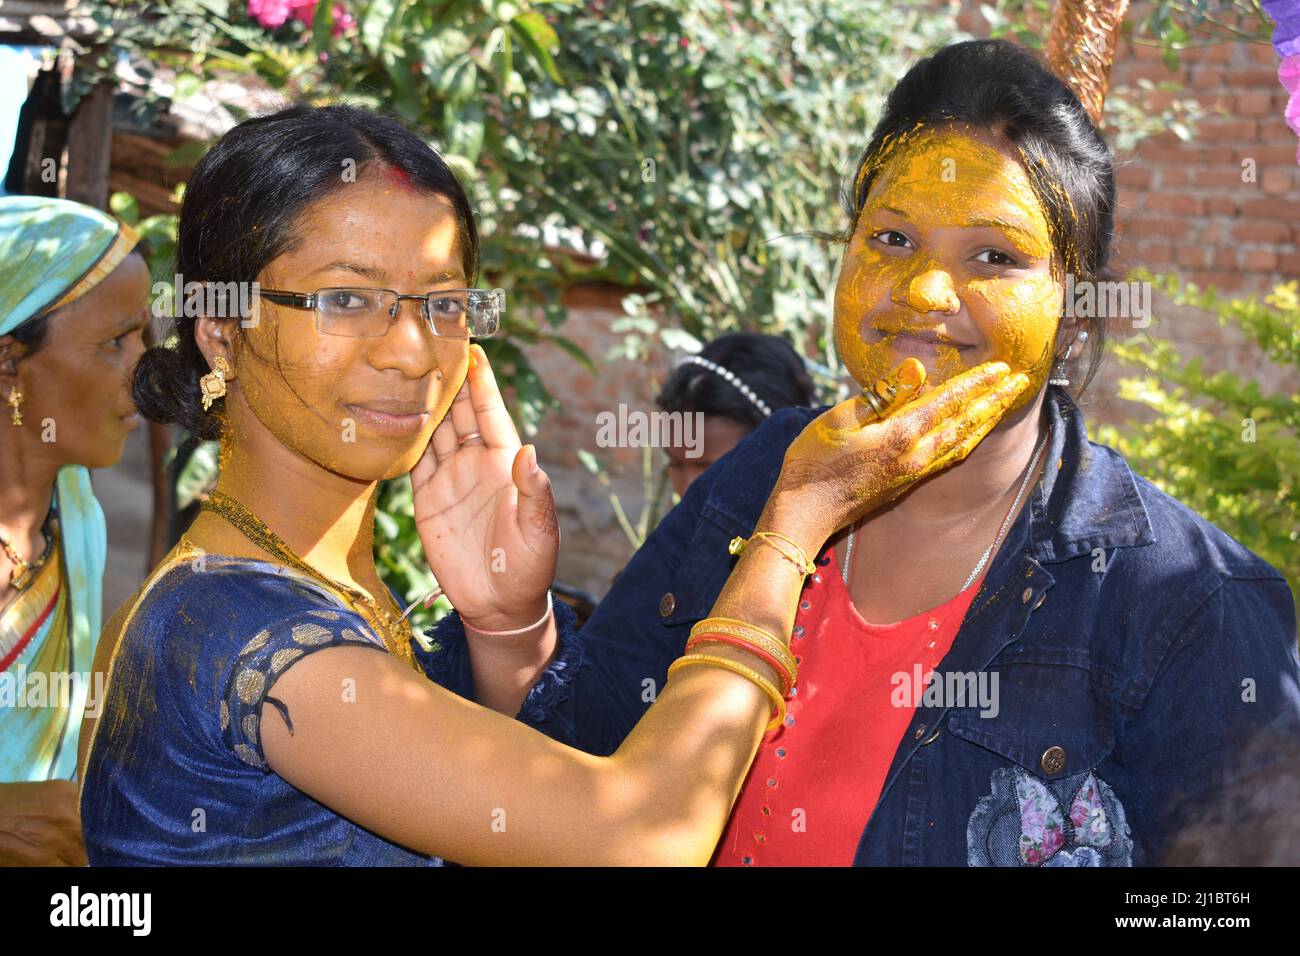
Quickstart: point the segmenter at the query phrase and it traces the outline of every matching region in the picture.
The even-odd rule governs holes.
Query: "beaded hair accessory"
[[[736,389],[762,412],[764,416],[771,416],[771,408],[733,372],[699,355],[692,355],[683,360],[682,364],[696,364],[704,367],[714,372],[732,384]]]

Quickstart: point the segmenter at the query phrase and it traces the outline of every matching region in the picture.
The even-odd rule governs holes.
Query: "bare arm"
[[[292,734],[279,713],[263,710],[262,744],[268,764],[287,781],[348,818],[399,844],[468,864],[705,864],[711,855],[770,716],[770,704],[758,686],[724,669],[698,665],[676,672],[651,709],[612,756],[599,758],[561,745],[526,726],[450,694],[381,653],[340,646],[320,651],[291,666],[273,686],[294,722]],[[792,537],[810,555],[843,522],[897,494],[902,488],[974,446],[1026,384],[1024,378],[985,366],[949,383],[941,399],[868,426],[860,403],[844,402],[814,422],[786,456],[791,479],[779,481],[759,526]],[[804,578],[773,548],[756,546],[743,553],[713,609],[715,615],[742,618],[787,641]],[[708,652],[733,657],[775,682],[777,675],[743,649],[711,645]],[[339,688],[350,679],[356,692],[346,701]]]
[[[472,865],[674,865],[707,863],[771,713],[766,696],[747,679],[715,667],[692,667],[677,673],[617,753],[601,759],[564,746],[511,719],[450,694],[386,655],[358,647],[335,647],[311,655],[290,667],[273,687],[293,723],[292,735],[276,709],[263,708],[262,743],[269,765],[287,781],[358,824],[412,849]],[[751,619],[778,634],[788,633],[802,579],[774,550],[758,548],[744,555],[719,602],[745,606]],[[743,651],[719,648],[774,680],[777,676]],[[350,679],[354,691],[346,701],[340,688]]]

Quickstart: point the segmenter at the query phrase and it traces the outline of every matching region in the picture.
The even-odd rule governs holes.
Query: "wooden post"
[[[104,209],[108,207],[108,179],[111,149],[113,85],[102,81],[85,94],[74,110],[69,120],[67,142],[68,156],[65,198]]]

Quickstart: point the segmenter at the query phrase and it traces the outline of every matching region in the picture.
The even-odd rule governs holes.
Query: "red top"
[[[980,581],[941,606],[900,622],[882,625],[866,623],[852,604],[833,551],[825,564],[811,577],[802,595],[790,643],[800,671],[784,725],[765,735],[715,855],[714,866],[765,865],[770,866],[851,865],[861,836],[876,804],[900,740],[909,727],[929,676],[949,651]]]

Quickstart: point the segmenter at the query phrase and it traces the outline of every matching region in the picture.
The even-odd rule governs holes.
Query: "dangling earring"
[[[217,356],[214,361],[216,368],[200,378],[200,386],[203,410],[207,412],[213,401],[226,395],[226,376],[231,370],[227,360],[222,356]]]
[[[1051,377],[1049,380],[1049,384],[1065,387],[1070,383],[1065,363],[1071,356],[1074,350],[1074,343],[1072,342],[1065,355],[1058,358]],[[1077,340],[1080,344],[1080,352],[1082,352],[1082,344],[1088,340],[1088,332],[1084,330],[1078,333]]]
[[[21,404],[25,401],[25,397],[18,390],[16,386],[11,386],[11,390],[6,403],[12,407],[11,424],[14,426],[21,426],[23,421],[20,409]]]

